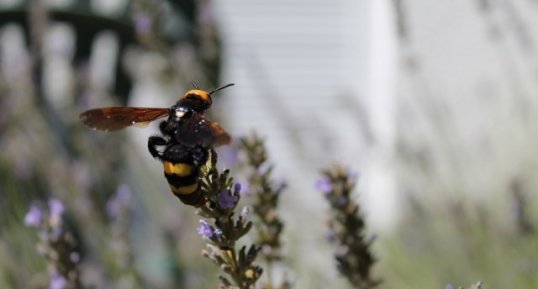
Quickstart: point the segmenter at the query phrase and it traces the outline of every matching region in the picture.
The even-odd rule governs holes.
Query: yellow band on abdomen
[[[171,191],[175,194],[183,195],[190,194],[194,192],[198,189],[198,183],[194,183],[194,184],[186,186],[176,187],[172,185],[170,185]]]
[[[183,163],[177,163],[175,164],[164,160],[163,164],[164,168],[164,172],[168,174],[174,174],[178,176],[187,176],[191,174],[192,172],[193,167],[191,165]]]

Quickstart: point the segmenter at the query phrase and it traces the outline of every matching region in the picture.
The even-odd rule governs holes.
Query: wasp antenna
[[[213,93],[221,90],[234,85],[234,83],[230,83],[228,84],[227,84],[211,91],[207,94],[211,95]]]
[[[191,83],[195,89],[199,89],[199,88],[196,82],[194,80],[192,81],[191,82]]]

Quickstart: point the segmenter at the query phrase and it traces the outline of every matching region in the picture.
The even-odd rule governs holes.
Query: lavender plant
[[[275,262],[282,262],[284,257],[281,251],[281,234],[285,225],[279,216],[277,211],[280,194],[287,186],[285,182],[276,183],[272,178],[273,165],[268,163],[268,153],[264,143],[264,140],[255,133],[240,139],[240,147],[246,156],[246,163],[248,170],[247,175],[247,179],[249,186],[249,194],[254,200],[252,206],[254,215],[258,218],[255,224],[257,231],[257,237],[256,242],[261,248],[261,254],[266,265],[267,277],[263,288],[290,288],[289,282],[285,277],[279,287],[273,284],[272,267]]]
[[[250,231],[253,223],[247,220],[248,209],[244,207],[239,215],[234,217],[240,197],[241,186],[234,183],[233,179],[229,176],[230,170],[219,172],[216,167],[217,158],[216,153],[212,151],[211,163],[204,177],[201,189],[207,201],[204,205],[197,210],[197,214],[203,217],[198,228],[198,232],[208,244],[202,255],[213,261],[227,276],[219,276],[221,283],[220,288],[238,288],[243,289],[252,288],[262,273],[262,268],[254,264],[260,248],[256,245],[244,246],[237,250],[237,241]]]
[[[24,221],[26,225],[37,229],[40,241],[37,245],[37,251],[47,260],[50,280],[49,285],[49,289],[81,289],[85,287],[81,283],[78,265],[80,260],[80,254],[77,250],[77,244],[73,235],[70,231],[66,230],[63,223],[64,205],[57,199],[49,199],[47,207],[41,206],[37,204],[32,205],[26,215]]]
[[[336,165],[331,168],[322,171],[323,177],[316,182],[315,187],[323,193],[331,208],[331,215],[328,221],[328,232],[327,237],[329,241],[337,245],[337,249],[335,256],[338,271],[347,278],[350,283],[356,288],[360,289],[375,288],[380,282],[380,280],[373,278],[371,272],[375,259],[371,251],[371,247],[372,239],[365,238],[365,231],[366,227],[365,222],[361,214],[359,205],[352,198],[352,193],[357,181],[357,174],[343,166]]]
[[[124,153],[130,142],[122,137],[89,134],[80,127],[74,114],[98,100],[93,97],[101,95],[101,101],[113,102],[113,91],[101,91],[102,83],[88,80],[88,58],[83,51],[89,51],[93,33],[82,33],[75,36],[80,49],[72,66],[75,81],[69,84],[73,91],[67,101],[57,103],[44,92],[46,71],[42,65],[58,63],[58,55],[51,57],[45,53],[50,24],[57,25],[48,15],[72,16],[74,31],[85,31],[103,24],[103,31],[113,30],[122,39],[131,39],[131,30],[115,31],[113,27],[125,27],[116,19],[104,19],[84,10],[86,5],[70,5],[80,10],[48,13],[47,1],[16,1],[32,5],[30,13],[13,13],[3,9],[4,15],[20,15],[20,19],[5,23],[27,23],[24,33],[31,47],[28,56],[24,49],[17,49],[2,60],[6,68],[0,72],[0,103],[4,112],[0,117],[0,213],[0,288],[42,288],[47,286],[32,286],[32,260],[21,254],[30,251],[23,241],[27,236],[20,228],[20,215],[28,206],[29,199],[48,197],[51,191],[75,208],[70,216],[76,219],[77,229],[89,244],[87,254],[95,257],[96,263],[105,258],[103,247],[109,241],[93,237],[112,229],[112,241],[118,243],[114,263],[96,264],[113,279],[118,276],[109,273],[117,267],[123,268],[118,279],[124,278],[133,267],[133,252],[128,248],[127,227],[130,221],[129,212],[122,209],[115,216],[115,202],[124,209],[124,193],[110,201],[108,211],[112,221],[109,229],[101,209],[128,166],[124,161],[125,155],[138,157],[137,153]],[[465,225],[469,234],[465,235],[448,229],[424,231],[430,221],[439,218],[440,207],[432,207],[421,216],[422,223],[410,223],[403,227],[408,235],[398,234],[398,243],[407,240],[422,251],[423,245],[416,240],[427,239],[439,245],[426,254],[419,255],[408,246],[401,248],[392,255],[405,261],[395,270],[414,288],[433,288],[419,285],[426,275],[440,275],[433,268],[443,271],[455,265],[444,259],[441,263],[438,256],[453,257],[457,251],[464,252],[458,261],[467,259],[466,252],[477,254],[470,266],[458,266],[458,273],[490,273],[489,283],[510,284],[514,288],[536,288],[536,225],[532,202],[532,188],[528,194],[515,185],[513,197],[516,223],[510,223],[506,229],[495,217],[500,212],[489,213],[485,218],[496,226],[486,227],[457,211],[458,222]],[[275,210],[278,202],[279,185],[271,182],[272,167],[266,164],[266,152],[259,152],[259,145],[251,151],[259,164],[252,175],[262,180],[251,180],[252,192],[269,184],[262,194],[255,194],[254,215],[259,218],[260,226],[247,221],[247,211],[237,212],[240,188],[233,184],[226,172],[214,172],[207,176],[214,178],[205,190],[209,200],[201,212],[209,210],[198,231],[209,242],[206,254],[224,270],[223,287],[238,286],[244,288],[254,285],[262,269],[242,259],[261,257],[272,262],[281,261],[280,236],[283,226]],[[178,22],[187,31],[180,46],[165,36],[162,27],[170,27],[163,10],[170,10],[163,1],[135,0],[130,2],[135,33],[140,45],[151,53],[158,52],[168,65],[162,74],[175,86],[179,82],[190,83],[194,78],[204,87],[217,87],[220,62],[218,27],[210,9],[209,1],[166,1],[174,5],[185,5],[181,12],[189,17]],[[47,204],[33,204],[25,217],[25,223],[39,232],[38,252],[46,259],[49,271],[50,288],[81,288],[79,269],[81,258],[73,235],[64,224],[64,206],[52,198]],[[350,259],[354,258],[363,262],[361,266],[369,267],[373,261],[371,254],[358,254],[359,249],[342,243],[343,235],[364,234],[364,221],[360,218],[350,222],[338,220],[352,217],[353,205],[334,190],[341,185],[326,176],[317,186],[326,193],[334,213],[330,223],[329,237],[342,249],[336,254],[339,267],[348,268],[345,275],[360,272]],[[239,247],[240,239],[252,227],[265,227],[262,242],[256,241],[260,246]],[[155,187],[154,183],[132,177],[131,182],[137,186]],[[367,251],[370,243],[363,237],[349,237],[352,243],[365,243],[362,249]],[[129,93],[125,87],[114,92],[123,99]],[[120,47],[132,46],[133,42],[120,40]],[[138,279],[128,288],[143,287]],[[516,235],[505,234],[513,228],[519,229]],[[439,230],[447,233],[440,238],[434,238]],[[175,251],[167,250],[164,254],[175,257]],[[62,61],[71,61],[73,56],[62,56]],[[266,269],[266,276],[271,279],[270,264]],[[469,288],[481,289],[481,282]],[[348,179],[355,179],[345,169]],[[443,250],[446,244],[451,244],[452,248]],[[122,280],[109,280],[115,285]],[[400,274],[407,269],[411,274]],[[153,194],[147,199],[155,201]],[[415,266],[409,263],[413,258]]]
[[[82,128],[76,116],[80,111],[96,104],[123,105],[130,94],[131,81],[137,81],[134,65],[128,56],[134,51],[140,55],[160,54],[173,72],[165,71],[167,84],[189,83],[193,80],[206,87],[216,87],[220,73],[220,50],[216,18],[212,17],[209,1],[186,3],[170,1],[134,0],[124,7],[131,9],[135,35],[128,21],[129,10],[115,14],[96,12],[84,3],[68,4],[59,13],[63,19],[58,22],[57,5],[47,5],[46,1],[24,1],[13,7],[14,11],[26,11],[30,13],[15,13],[14,21],[2,22],[2,39],[13,43],[13,37],[4,38],[7,30],[21,30],[29,47],[28,51],[22,47],[9,51],[3,50],[1,62],[11,69],[0,70],[0,105],[5,113],[0,116],[0,147],[2,151],[0,161],[0,288],[43,288],[39,271],[43,271],[41,257],[34,253],[32,239],[27,236],[29,230],[21,229],[21,220],[32,199],[49,199],[51,191],[69,205],[77,240],[84,243],[85,256],[91,256],[82,267],[84,276],[94,273],[92,283],[125,284],[121,280],[134,269],[133,258],[141,254],[139,248],[128,242],[140,240],[141,230],[126,231],[130,221],[135,222],[138,229],[150,224],[156,236],[162,228],[151,222],[158,212],[135,219],[129,219],[129,212],[116,217],[109,215],[113,220],[109,223],[104,213],[105,202],[120,182],[126,181],[137,187],[158,187],[156,183],[138,178],[133,171],[147,166],[132,165],[129,161],[140,162],[139,153],[130,152],[132,142],[123,136],[94,134]],[[119,44],[117,71],[110,85],[102,78],[90,78],[98,71],[92,63],[97,52],[93,50],[102,31],[112,33]],[[156,274],[152,263],[138,262],[140,275],[148,276],[149,287],[172,288],[170,274]],[[52,75],[58,75],[56,68],[52,74],[45,65],[65,64],[68,77],[57,82],[66,87],[64,98],[46,92]],[[68,27],[65,37],[76,39],[72,52],[65,41],[56,41],[51,31],[63,25]],[[56,287],[69,287],[71,281],[62,279],[66,275],[61,271],[50,273]],[[174,250],[157,248],[151,255],[177,256]],[[43,216],[43,222],[48,222],[47,206],[36,206]],[[161,200],[159,194],[152,194],[147,197],[152,204]],[[3,7],[0,12],[4,15],[12,13],[10,8]],[[104,250],[111,243],[122,250]],[[174,27],[172,37],[162,29]],[[137,280],[131,288],[146,287]],[[46,53],[52,46],[55,54]],[[133,36],[137,37],[139,43],[133,43]],[[39,231],[47,231],[40,223]],[[115,63],[116,59],[103,61]],[[127,232],[132,240],[127,240]],[[110,256],[118,257],[110,261]]]
[[[134,212],[134,204],[131,191],[128,185],[124,184],[117,187],[116,193],[108,200],[106,209],[111,225],[111,253],[106,255],[112,258],[111,262],[115,270],[113,276],[119,288],[143,288],[143,281],[138,271],[134,265],[134,256],[132,247],[129,241],[129,234]]]
[[[141,0],[132,1],[131,11],[133,26],[137,39],[142,46],[148,49],[156,51],[165,54],[170,49],[167,45],[162,34],[163,16],[163,5],[158,4],[153,1]]]

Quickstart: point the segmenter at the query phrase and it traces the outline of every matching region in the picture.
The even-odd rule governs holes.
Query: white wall
[[[255,129],[267,139],[272,159],[276,165],[276,174],[289,181],[290,187],[282,199],[282,211],[287,225],[288,251],[301,262],[299,276],[312,276],[312,278],[299,278],[297,287],[323,288],[328,276],[337,276],[332,262],[332,248],[327,247],[323,238],[327,208],[321,194],[312,187],[319,174],[319,170],[336,162],[346,164],[361,173],[360,189],[357,196],[364,205],[370,221],[376,231],[389,228],[395,217],[393,173],[391,167],[394,133],[394,81],[396,60],[395,39],[392,22],[392,12],[389,1],[318,1],[304,0],[284,1],[235,0],[231,1],[216,1],[218,14],[221,18],[221,30],[225,46],[223,82],[235,82],[236,86],[222,93],[226,125],[234,133],[245,134]]]

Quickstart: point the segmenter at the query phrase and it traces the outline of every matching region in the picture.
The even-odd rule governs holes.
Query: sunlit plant
[[[241,186],[233,182],[228,169],[220,173],[216,167],[216,158],[213,157],[211,166],[203,179],[202,192],[207,201],[204,205],[197,210],[197,214],[204,218],[200,223],[197,231],[207,243],[203,255],[213,261],[226,275],[219,276],[221,283],[221,288],[238,288],[245,289],[253,287],[263,272],[262,268],[254,263],[260,249],[256,244],[238,246],[239,239],[248,233],[252,226],[252,222],[248,220],[248,208],[242,208],[239,214],[236,210],[240,199]]]
[[[79,267],[78,267],[81,257],[77,247],[77,243],[72,233],[66,229],[63,221],[65,208],[61,201],[53,198],[48,200],[47,205],[35,203],[29,209],[24,219],[26,225],[36,229],[39,237],[39,241],[36,247],[39,254],[45,258],[47,262],[49,275],[49,289],[79,289],[84,288],[80,280]]]

